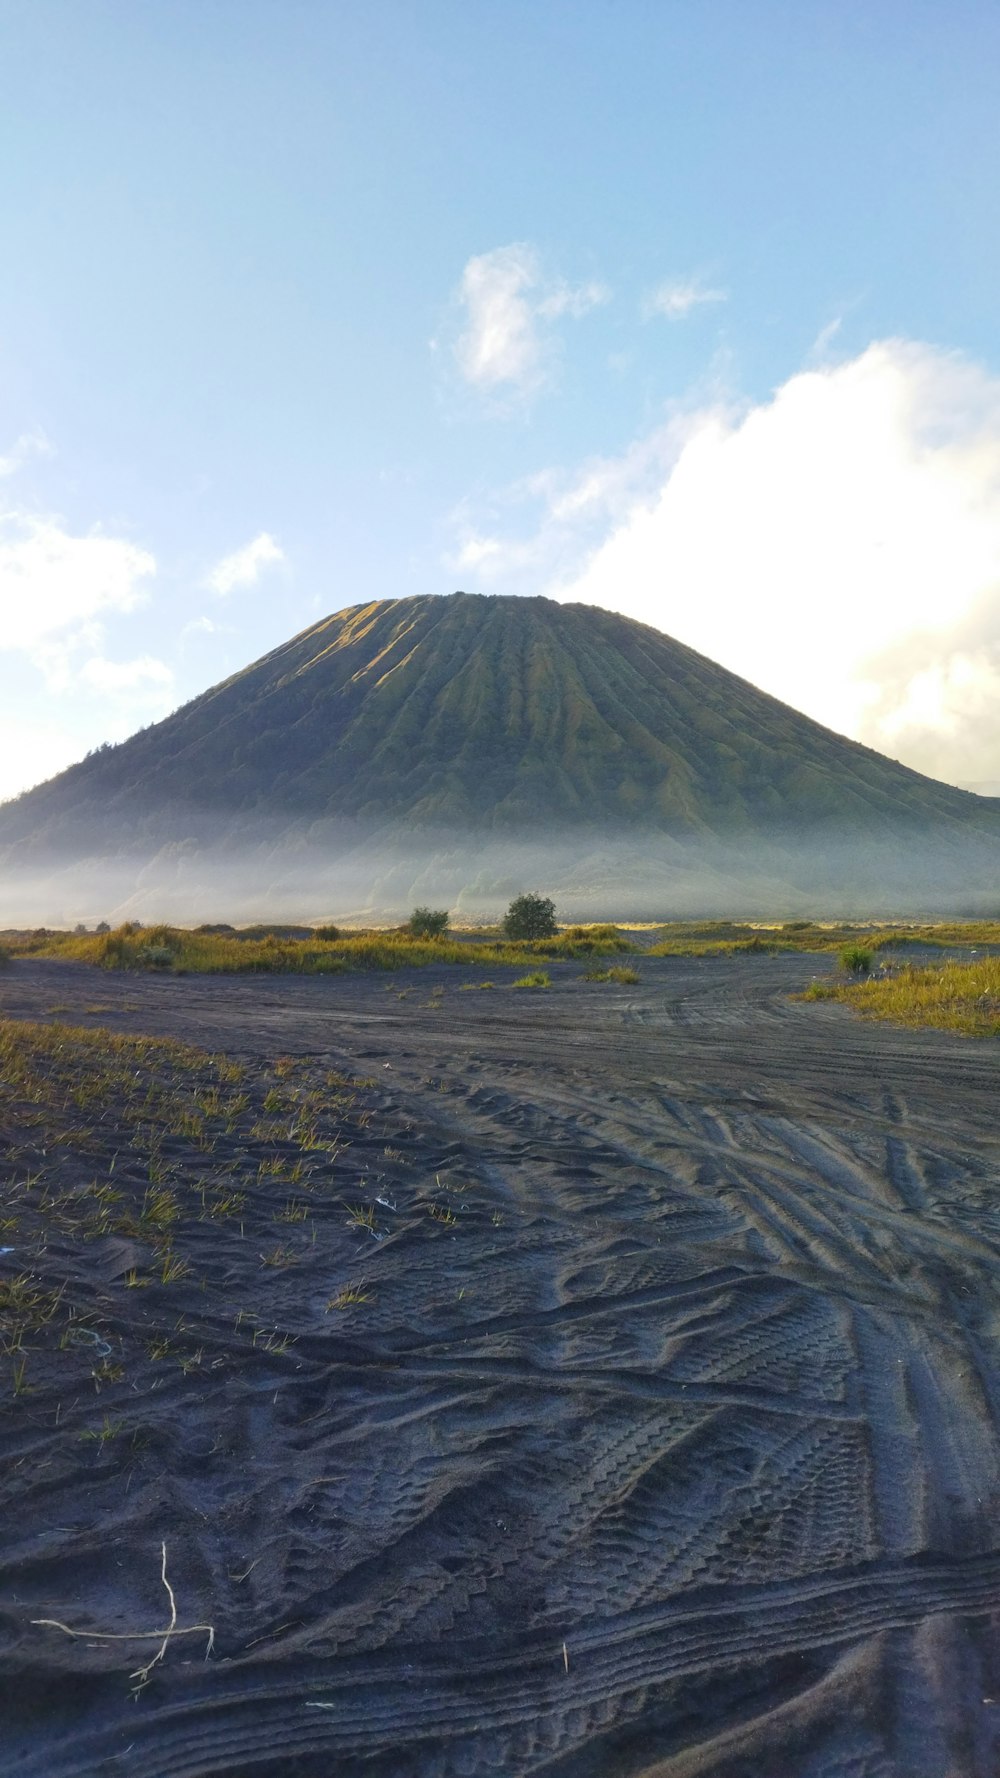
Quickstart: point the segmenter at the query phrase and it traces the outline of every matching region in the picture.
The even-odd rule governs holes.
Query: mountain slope
[[[209,814],[217,838],[259,816],[289,827],[323,818],[346,818],[376,828],[526,831],[584,825],[684,835],[776,834],[807,824],[873,830],[900,823],[1000,835],[1000,805],[937,783],[824,729],[658,631],[602,610],[544,600],[458,594],[372,603],[333,615],[130,741],[95,755],[0,810],[0,843],[65,844],[70,835],[110,843],[182,837],[193,816]]]

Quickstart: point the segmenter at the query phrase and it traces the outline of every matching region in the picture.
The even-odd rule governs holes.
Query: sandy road
[[[183,1037],[236,1055],[344,1060],[375,1077],[396,1173],[385,1193],[384,1239],[366,1260],[376,1302],[334,1331],[299,1287],[296,1370],[273,1393],[234,1382],[215,1408],[244,1425],[234,1445],[264,1556],[252,1621],[275,1630],[254,1646],[234,1614],[212,1664],[168,1666],[137,1708],[106,1689],[47,1735],[18,1724],[16,1772],[35,1778],[142,1772],[152,1778],[466,1778],[994,1778],[1000,1767],[1000,1138],[996,1115],[999,1046],[862,1024],[840,1007],[789,1000],[825,959],[644,960],[637,988],[585,983],[579,965],[557,965],[548,992],[466,991],[460,970],[326,979],[121,979],[59,964],[21,963],[0,980],[0,1015],[62,1018]],[[176,1533],[199,1542],[190,1610],[209,1612],[218,1557],[195,1482],[182,1470],[170,1497]],[[407,1196],[408,1169],[452,1190],[456,1220],[427,1239]]]

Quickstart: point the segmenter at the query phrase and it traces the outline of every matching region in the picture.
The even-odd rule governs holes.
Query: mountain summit
[[[466,846],[541,849],[557,843],[568,857],[618,854],[610,879],[622,888],[622,862],[649,848],[681,848],[689,865],[693,846],[724,847],[768,851],[767,874],[784,880],[789,846],[820,855],[852,853],[900,844],[946,850],[956,883],[987,856],[1000,864],[1000,805],[935,782],[825,729],[651,627],[596,608],[547,600],[458,594],[357,605],[327,618],[131,740],[99,752],[0,810],[0,845],[11,868],[37,857],[129,856],[137,863],[166,847],[283,849],[320,846],[327,867],[375,846],[383,875],[387,856],[427,859]]]

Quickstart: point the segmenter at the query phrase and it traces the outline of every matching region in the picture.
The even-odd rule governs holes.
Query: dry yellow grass
[[[404,932],[344,934],[332,941],[275,937],[251,938],[164,926],[142,927],[126,925],[104,935],[52,933],[25,936],[12,942],[15,954],[58,956],[114,969],[168,971],[174,973],[342,973],[349,970],[389,970],[433,964],[488,965],[521,965],[532,959],[549,960],[631,952],[633,946],[612,927],[602,926],[588,930],[572,929],[550,940],[513,942],[503,939],[478,943],[442,938],[434,940],[414,939]]]
[[[965,961],[949,961],[927,967],[905,966],[892,975],[846,984],[817,984],[807,992],[806,999],[835,999],[848,1004],[864,1016],[914,1027],[934,1027],[965,1035],[1000,1036],[1000,957],[991,956]]]

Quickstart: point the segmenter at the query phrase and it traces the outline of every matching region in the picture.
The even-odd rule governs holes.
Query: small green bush
[[[412,937],[419,939],[435,939],[444,936],[449,924],[449,912],[445,910],[435,910],[425,907],[417,907],[413,911],[407,924],[407,930]]]
[[[857,976],[870,974],[873,963],[873,952],[870,947],[857,944],[849,944],[842,949],[839,955],[839,961],[842,968],[846,971]]]
[[[597,965],[592,965],[586,970],[584,979],[591,981],[604,982],[613,982],[621,984],[637,984],[640,980],[639,972],[629,966],[611,966],[604,969]]]
[[[543,970],[538,970],[520,978],[513,983],[513,987],[519,989],[546,988],[551,985],[549,973]]]
[[[314,937],[318,940],[324,942],[336,942],[341,936],[340,929],[334,925],[324,925],[314,928]]]
[[[137,961],[141,966],[158,969],[171,967],[175,959],[175,952],[169,945],[147,945],[137,952]]]
[[[503,922],[503,928],[506,938],[516,940],[535,940],[555,937],[557,933],[554,902],[549,898],[533,893],[526,893],[514,899],[509,906]]]

